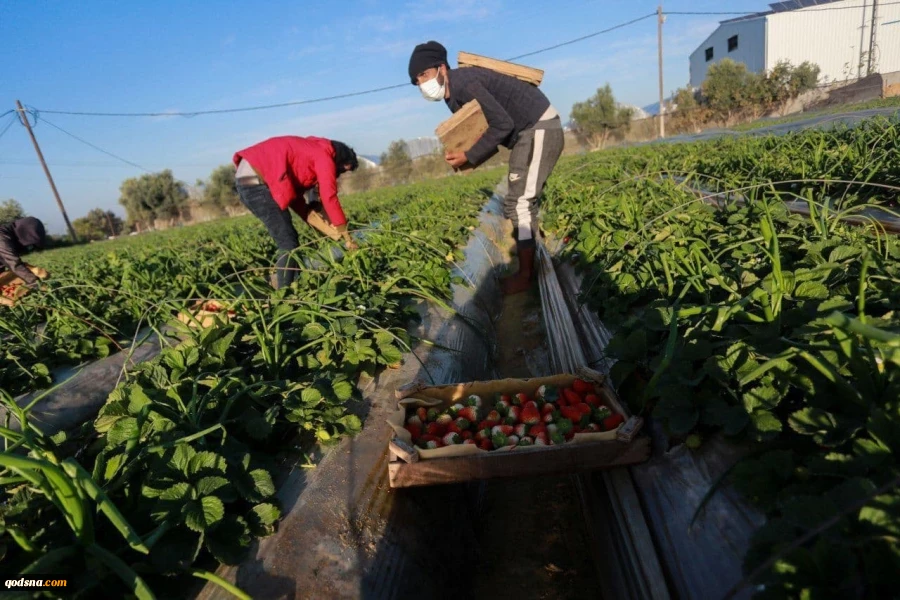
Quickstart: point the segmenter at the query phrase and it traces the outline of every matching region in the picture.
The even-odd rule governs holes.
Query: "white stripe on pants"
[[[518,199],[516,205],[516,211],[518,223],[518,240],[529,240],[533,238],[532,225],[532,219],[530,209],[531,201],[535,198],[537,191],[537,184],[545,132],[542,128],[534,131],[534,139],[531,162],[529,166],[524,192]]]

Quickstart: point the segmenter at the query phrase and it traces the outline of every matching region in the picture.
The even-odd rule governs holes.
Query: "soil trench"
[[[582,514],[572,476],[565,475],[486,481],[476,527],[480,548],[480,560],[475,579],[474,598],[523,598],[548,600],[600,598],[599,586],[589,547]],[[536,283],[531,292],[505,297],[501,316],[497,323],[498,345],[497,373],[499,377],[528,378],[546,373],[548,359],[539,294]]]

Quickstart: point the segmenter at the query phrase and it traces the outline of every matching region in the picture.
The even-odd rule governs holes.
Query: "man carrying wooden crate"
[[[499,145],[510,148],[508,190],[504,202],[504,216],[511,220],[516,241],[519,265],[518,273],[503,280],[502,289],[505,294],[515,294],[528,290],[533,280],[536,238],[539,234],[538,220],[539,200],[545,183],[562,153],[564,142],[564,134],[559,115],[543,92],[535,86],[508,75],[477,66],[453,69],[448,68],[446,48],[433,40],[415,47],[409,62],[409,75],[413,85],[417,85],[425,98],[432,101],[443,100],[454,114],[467,103],[477,99],[489,127],[468,151],[450,151],[445,154],[446,161],[455,168],[480,165],[496,153]]]

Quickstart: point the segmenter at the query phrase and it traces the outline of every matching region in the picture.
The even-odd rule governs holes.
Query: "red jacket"
[[[329,139],[315,137],[282,136],[271,138],[235,153],[232,161],[237,166],[243,157],[251,165],[267,184],[276,203],[284,210],[291,208],[305,219],[308,209],[303,198],[303,193],[318,184],[320,199],[332,225],[336,227],[346,224],[346,218],[337,195],[337,179],[333,147]]]

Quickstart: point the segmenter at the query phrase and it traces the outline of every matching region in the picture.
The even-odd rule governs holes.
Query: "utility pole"
[[[873,0],[872,12],[870,30],[870,35],[868,57],[867,76],[872,74],[874,66],[874,58],[876,38],[877,16],[877,0]]]
[[[41,164],[48,180],[73,242],[77,242],[78,238],[69,219],[55,184],[32,129],[26,112],[19,100],[16,100],[17,111],[32,141]]]
[[[663,25],[665,18],[662,11],[662,7],[660,3],[657,10],[658,22],[658,47],[659,91],[659,138],[665,138],[665,116],[663,72]]]
[[[115,236],[115,232],[112,220],[111,221],[110,211],[105,211],[105,214],[108,225],[109,226],[110,236]]]

